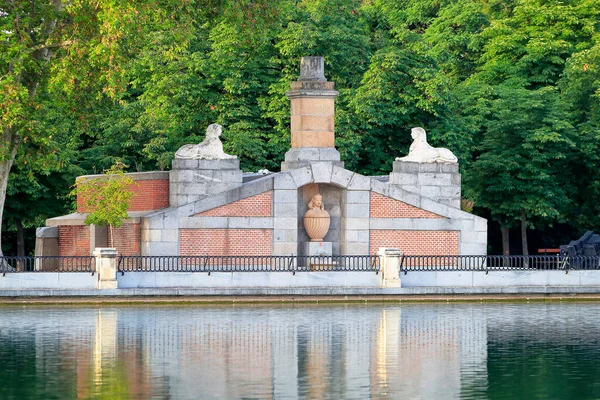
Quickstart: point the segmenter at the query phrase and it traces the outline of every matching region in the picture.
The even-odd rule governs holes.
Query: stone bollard
[[[379,248],[378,254],[381,258],[382,282],[382,287],[401,287],[400,272],[400,257],[403,255],[399,249],[387,248]]]
[[[117,269],[117,250],[114,248],[95,248],[93,253],[95,257],[96,271],[98,275],[98,289],[116,289],[118,285],[116,277]]]

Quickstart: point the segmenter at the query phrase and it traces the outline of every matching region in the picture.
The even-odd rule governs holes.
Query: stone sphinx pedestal
[[[315,271],[330,270],[335,269],[337,262],[333,260],[332,253],[332,242],[305,242],[304,245],[305,254],[309,257],[307,261],[307,267],[311,270]]]

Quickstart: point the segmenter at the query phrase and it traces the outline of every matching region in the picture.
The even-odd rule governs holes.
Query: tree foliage
[[[336,144],[348,168],[367,174],[388,174],[392,160],[408,151],[410,127],[424,126],[433,144],[450,148],[458,155],[464,180],[463,196],[474,204],[474,210],[510,226],[524,222],[530,228],[547,227],[560,222],[579,230],[592,229],[600,223],[600,181],[597,171],[600,161],[600,0],[511,0],[500,2],[477,0],[267,0],[125,1],[51,0],[34,2],[10,0],[0,10],[0,116],[3,137],[0,148],[0,210],[6,208],[8,229],[15,230],[15,220],[40,221],[50,212],[44,206],[26,216],[16,200],[24,194],[32,200],[56,197],[64,210],[68,203],[59,187],[76,172],[97,173],[122,160],[136,171],[168,169],[175,150],[185,143],[200,142],[209,123],[222,123],[225,151],[239,155],[243,169],[250,171],[265,168],[276,171],[289,145],[289,83],[297,78],[299,57],[307,55],[324,55],[328,80],[336,81]],[[3,208],[4,190],[8,190],[7,206]]]

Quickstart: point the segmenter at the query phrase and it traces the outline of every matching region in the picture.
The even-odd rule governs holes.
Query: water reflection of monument
[[[288,399],[327,398],[457,397],[472,388],[486,388],[486,313],[467,312],[471,306],[417,306],[318,306],[297,307],[219,307],[80,309],[49,320],[45,311],[34,312],[28,320],[34,329],[15,324],[21,333],[35,336],[36,370],[60,380],[81,398],[113,393],[122,393],[139,398],[284,398]],[[4,333],[11,319],[4,318],[0,323],[0,332]],[[476,374],[463,374],[465,366],[481,372]],[[57,357],[68,362],[50,362]],[[73,376],[74,382],[67,382]]]

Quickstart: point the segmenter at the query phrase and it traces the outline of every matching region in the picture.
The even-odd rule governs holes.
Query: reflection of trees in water
[[[495,307],[494,317],[488,320],[488,365],[489,385],[488,396],[493,399],[504,398],[508,399],[519,398],[528,399],[535,398],[558,399],[600,399],[600,321],[600,308],[597,304],[577,303],[566,304],[538,304],[530,305],[525,312],[514,307],[504,306]]]
[[[120,397],[143,398],[378,398],[519,397],[522,390],[534,397],[539,393],[530,388],[534,384],[545,388],[544,395],[600,397],[590,383],[579,391],[558,387],[564,373],[578,374],[591,383],[600,372],[593,362],[598,356],[599,307],[575,305],[519,305],[428,304],[412,305],[237,307],[171,307],[76,309],[0,309],[0,358],[4,373],[0,374],[0,398],[109,398]],[[531,370],[538,376],[532,380]]]

